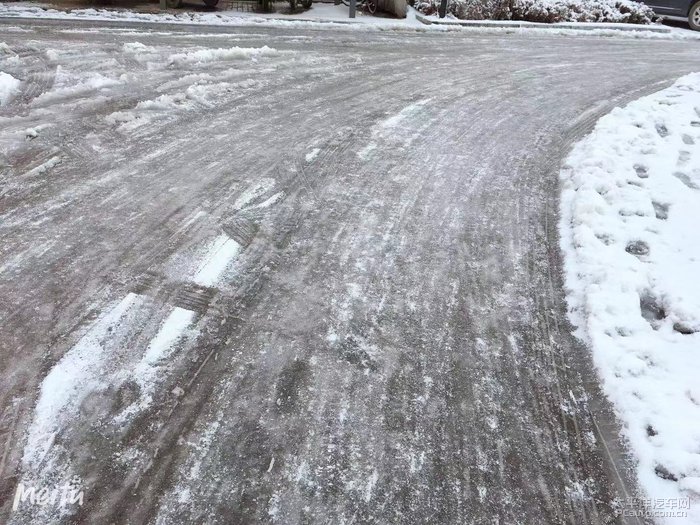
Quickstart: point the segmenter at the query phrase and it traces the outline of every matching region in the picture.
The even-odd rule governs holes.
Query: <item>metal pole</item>
[[[349,17],[351,18],[355,18],[356,14],[356,0],[350,0],[349,5]]]
[[[441,1],[438,13],[439,14],[439,18],[445,18],[446,14],[447,6],[447,0],[441,0]]]
[[[163,10],[167,9],[167,7],[166,0],[160,0],[160,9]]]

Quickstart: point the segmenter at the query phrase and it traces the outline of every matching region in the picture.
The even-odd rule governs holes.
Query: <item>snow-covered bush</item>
[[[512,0],[448,0],[447,12],[458,19],[482,20],[487,19],[509,19],[510,7]],[[440,0],[416,0],[412,5],[420,12],[427,15],[437,14],[440,3]]]
[[[652,23],[655,18],[653,11],[647,5],[631,0],[448,0],[448,13],[459,19],[482,20],[488,19],[497,20],[515,20],[550,23],[559,22],[610,22],[644,24]],[[427,15],[437,14],[440,0],[415,0],[414,7],[419,11]]]
[[[641,3],[630,0],[514,0],[511,9],[511,19],[539,22],[608,22],[646,24],[652,23],[655,17],[652,9]]]

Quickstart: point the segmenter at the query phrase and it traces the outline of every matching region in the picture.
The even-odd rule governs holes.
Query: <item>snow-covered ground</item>
[[[571,316],[580,336],[590,344],[605,389],[624,425],[624,433],[638,462],[638,481],[651,498],[673,500],[689,499],[688,519],[694,523],[700,522],[700,73],[685,76],[669,88],[620,108],[601,119],[593,132],[574,148],[561,172],[561,246],[565,253],[566,278]],[[672,508],[658,508],[660,518]]]
[[[399,30],[420,31],[463,31],[505,33],[525,31],[535,33],[540,32],[575,35],[584,30],[586,35],[611,36],[622,36],[638,38],[695,40],[700,39],[700,33],[677,27],[653,26],[631,26],[627,24],[605,23],[577,23],[541,24],[529,22],[487,21],[460,21],[420,15],[414,8],[408,6],[407,17],[403,19],[370,16],[359,10],[355,19],[349,19],[347,6],[315,3],[310,10],[291,15],[276,13],[264,14],[235,11],[160,13],[145,13],[119,9],[73,9],[69,11],[58,10],[50,6],[33,3],[17,2],[12,4],[0,3],[0,18],[24,18],[62,20],[108,21],[149,23],[188,24],[218,26],[268,26],[340,30],[387,31]]]
[[[73,19],[103,21],[119,21],[153,23],[213,25],[218,26],[247,26],[264,24],[285,27],[321,27],[337,29],[339,24],[358,29],[417,29],[426,30],[427,26],[416,19],[414,10],[410,8],[406,19],[401,19],[370,16],[358,9],[356,19],[349,19],[348,6],[322,3],[316,4],[309,10],[293,14],[269,13],[256,13],[239,11],[191,12],[183,11],[176,13],[147,13],[121,9],[73,9],[69,11],[60,10],[51,5],[23,2],[15,3],[0,3],[0,17],[18,17],[56,19]],[[431,29],[444,30],[440,27]]]

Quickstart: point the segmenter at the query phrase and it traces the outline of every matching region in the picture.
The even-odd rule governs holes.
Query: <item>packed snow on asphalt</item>
[[[697,43],[534,34],[435,33],[270,27],[190,27],[131,23],[128,28],[96,21],[1,20],[0,190],[0,486],[2,518],[12,523],[468,523],[609,523],[626,513],[646,510],[633,497],[658,490],[659,498],[697,490],[692,469],[693,424],[672,420],[680,410],[694,410],[695,386],[678,387],[695,369],[688,357],[697,326],[690,251],[676,252],[695,199],[695,116],[672,117],[674,106],[691,107],[682,83],[638,114],[640,140],[619,152],[634,156],[630,184],[614,171],[600,185],[601,225],[585,226],[591,215],[567,192],[572,226],[602,229],[600,255],[610,252],[610,301],[630,317],[613,322],[605,311],[589,317],[593,352],[575,336],[568,318],[558,229],[559,169],[569,149],[610,109],[667,86],[697,68]],[[16,500],[18,487],[50,490],[67,485],[84,495],[80,502]],[[585,273],[574,295],[574,306],[601,302]],[[633,390],[650,386],[678,404],[661,413],[662,400],[646,393],[633,402]],[[673,168],[650,150],[679,146]],[[661,478],[636,480],[636,460],[647,478],[659,462]],[[668,260],[686,256],[688,265],[669,272]],[[596,272],[578,253],[565,250],[587,272]],[[627,269],[629,282],[616,285],[618,263]],[[594,357],[613,405],[601,391]],[[626,411],[650,409],[648,421]],[[664,390],[676,372],[679,385]],[[600,338],[611,355],[601,356]]]

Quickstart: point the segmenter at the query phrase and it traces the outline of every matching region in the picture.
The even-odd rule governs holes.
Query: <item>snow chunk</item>
[[[25,176],[37,176],[44,175],[62,162],[62,159],[60,155],[55,155],[49,159],[45,162],[34,168],[26,173]],[[28,137],[31,135],[27,135]]]
[[[305,155],[305,159],[307,163],[309,163],[313,162],[318,155],[320,151],[320,148],[315,148],[309,152]]]
[[[19,91],[20,81],[7,73],[0,71],[0,106],[7,105]]]
[[[151,49],[150,47],[143,44],[139,42],[131,42],[129,43],[125,43],[122,47],[125,52],[132,53],[136,54],[145,52]]]

